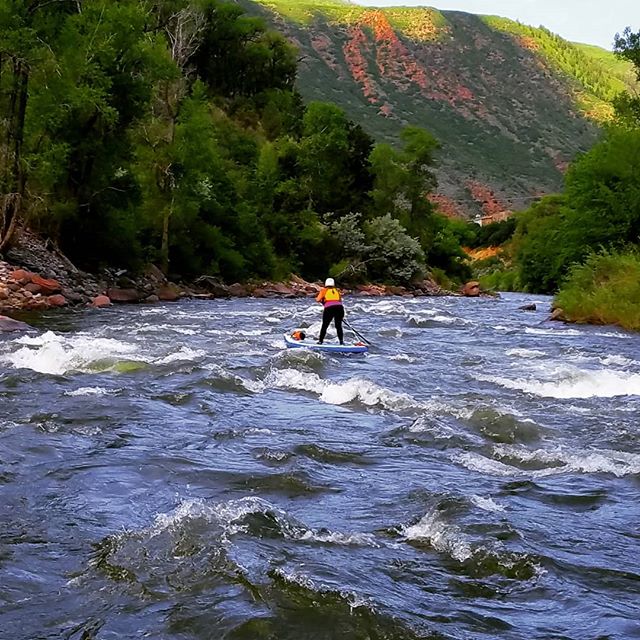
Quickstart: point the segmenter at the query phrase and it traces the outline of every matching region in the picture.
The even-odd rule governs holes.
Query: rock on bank
[[[320,289],[320,284],[308,282],[294,275],[288,282],[266,282],[247,284],[236,283],[228,285],[211,276],[203,276],[188,286],[171,283],[158,268],[149,264],[143,273],[130,277],[126,271],[106,270],[97,275],[79,270],[49,242],[26,230],[22,230],[14,246],[0,262],[0,312],[27,310],[43,310],[70,305],[87,304],[100,308],[116,303],[129,303],[173,301],[186,297],[199,298],[227,298],[236,297],[275,298],[314,297]],[[370,285],[360,285],[346,292],[354,296],[425,296],[456,295],[442,289],[437,283],[428,278],[409,287]]]

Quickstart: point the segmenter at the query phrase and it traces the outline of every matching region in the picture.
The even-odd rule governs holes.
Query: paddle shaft
[[[355,335],[359,337],[362,341],[369,345],[373,344],[369,341],[363,336],[345,319],[343,319],[343,323],[353,331]]]

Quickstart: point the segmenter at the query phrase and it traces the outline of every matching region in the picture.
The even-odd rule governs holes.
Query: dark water
[[[505,296],[501,300],[405,299],[351,300],[347,316],[378,348],[366,356],[337,357],[283,350],[282,331],[318,321],[319,312],[310,301],[209,301],[75,313],[41,318],[35,335],[0,341],[0,636],[4,639],[227,638],[231,640],[413,640],[418,638],[619,639],[640,637],[640,345],[638,336],[610,328],[570,327],[545,321],[549,300],[539,299],[539,312],[525,313],[517,307],[536,298]]]

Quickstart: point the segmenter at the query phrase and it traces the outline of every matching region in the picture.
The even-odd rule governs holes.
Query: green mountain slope
[[[237,0],[246,10],[263,16],[296,44],[300,51],[299,88],[307,100],[332,100],[377,138],[394,142],[404,124],[416,124],[429,130],[440,140],[439,200],[443,209],[461,214],[490,213],[527,206],[534,197],[561,189],[563,171],[576,154],[589,148],[598,137],[599,124],[611,116],[610,100],[632,82],[632,74],[611,53],[592,47],[572,44],[541,28],[534,28],[501,18],[425,8],[400,8],[370,9],[337,0]]]

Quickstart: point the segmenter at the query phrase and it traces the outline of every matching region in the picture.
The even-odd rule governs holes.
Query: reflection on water
[[[420,638],[596,639],[638,637],[640,482],[640,346],[635,335],[607,328],[573,327],[547,322],[545,311],[522,313],[527,296],[507,295],[500,299],[348,299],[349,320],[376,346],[365,356],[340,357],[283,348],[282,333],[295,325],[318,331],[318,309],[309,301],[198,301],[40,316],[34,334],[4,338],[0,348],[0,638],[225,638],[239,640],[412,640]]]

